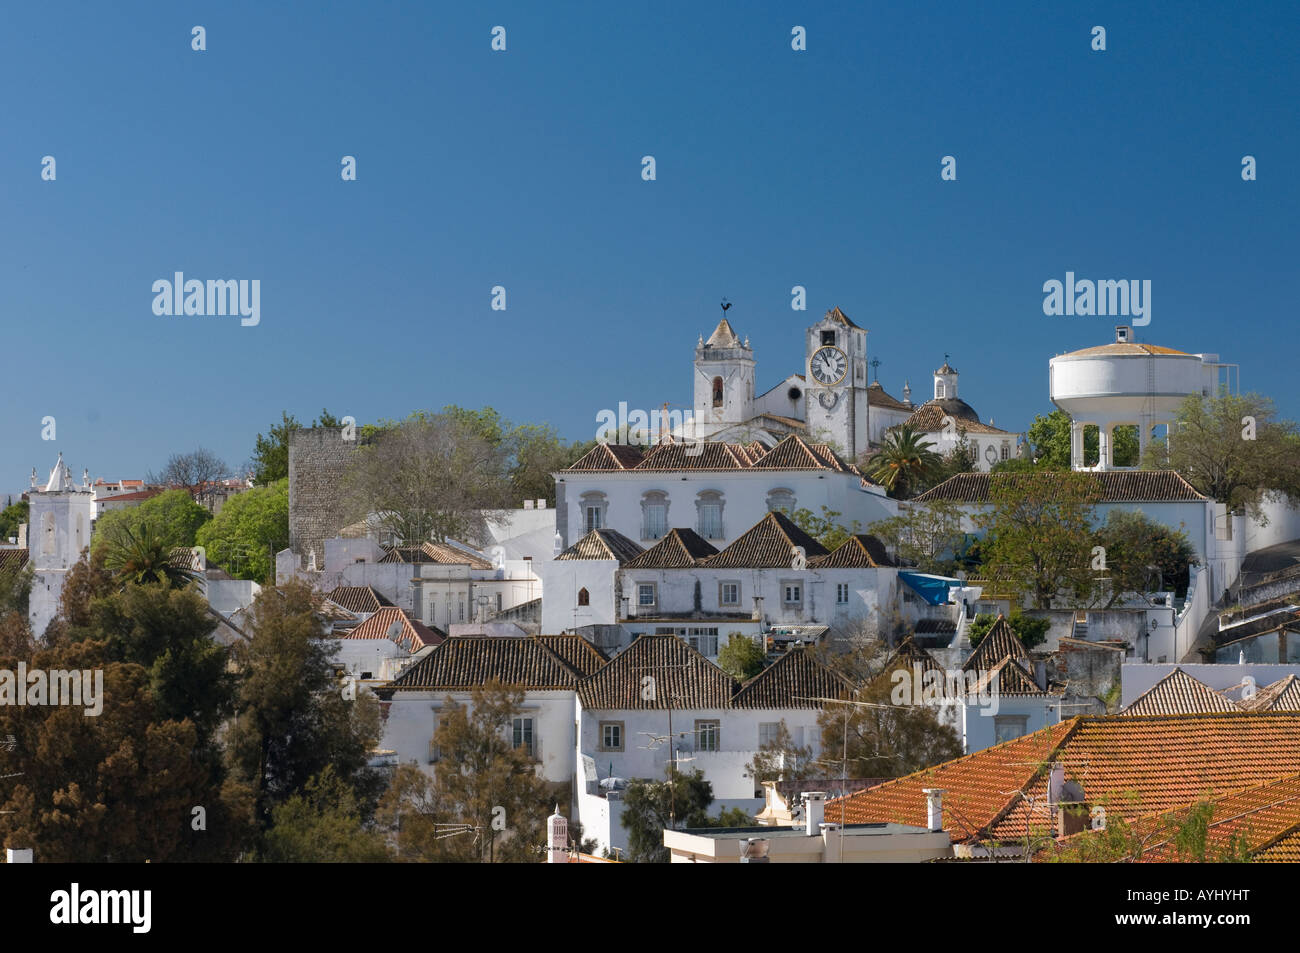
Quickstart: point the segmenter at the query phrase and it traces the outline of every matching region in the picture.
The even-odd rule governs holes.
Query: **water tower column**
[[[1099,452],[1098,469],[1103,470],[1113,469],[1112,440],[1111,424],[1106,423],[1098,426]]]
[[[1071,468],[1076,470],[1084,468],[1084,422],[1076,420],[1071,420]]]

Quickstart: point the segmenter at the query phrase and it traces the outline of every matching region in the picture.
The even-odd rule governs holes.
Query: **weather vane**
[[[875,358],[869,362],[872,367],[876,382],[878,383],[878,367],[881,363],[880,358]]]
[[[725,317],[725,312],[732,306],[728,299],[724,297],[721,303],[721,307]]]

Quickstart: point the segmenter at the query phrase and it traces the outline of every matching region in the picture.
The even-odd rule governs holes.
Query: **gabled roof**
[[[694,531],[688,528],[674,528],[656,544],[623,565],[625,569],[693,568],[709,557],[717,554],[718,550]]]
[[[752,464],[750,454],[742,445],[716,442],[702,441],[693,443],[683,442],[666,442],[655,445],[633,469],[640,471],[711,470],[737,470],[749,468]]]
[[[1253,697],[1239,701],[1239,705],[1243,710],[1254,711],[1300,711],[1300,678],[1293,674],[1280,679],[1260,690]]]
[[[849,681],[816,659],[803,646],[792,646],[778,660],[744,683],[731,702],[732,708],[759,709],[821,709],[825,703],[814,699],[823,698],[848,698],[852,687]]]
[[[127,502],[141,502],[153,498],[167,491],[161,486],[144,490],[124,493],[97,498],[95,502],[103,504]]]
[[[597,529],[591,531],[554,558],[558,560],[615,560],[622,564],[644,552],[643,548],[637,543],[615,530],[609,529]]]
[[[935,672],[943,675],[945,670],[927,651],[916,643],[913,637],[909,635],[900,643],[884,665],[882,672],[886,674],[901,666],[910,670],[914,664],[920,664],[922,673]]]
[[[1100,502],[1172,502],[1191,501],[1202,502],[1209,499],[1200,494],[1180,475],[1173,470],[1153,471],[1138,470],[1134,471],[1106,471],[1088,474],[1098,484],[1101,492]],[[915,498],[913,502],[925,503],[941,500],[969,503],[988,503],[990,499],[990,487],[993,481],[1013,481],[1025,475],[1019,474],[962,473],[952,477]]]
[[[608,662],[608,656],[586,638],[579,635],[538,635],[537,639],[561,659],[570,668],[581,677],[592,675]]]
[[[868,387],[868,400],[869,406],[892,410],[911,411],[913,407],[898,400],[887,393],[878,381],[873,381]]]
[[[402,609],[387,605],[378,609],[367,619],[350,630],[342,637],[348,639],[389,639],[409,653],[414,653],[427,646],[438,645],[447,639],[446,634],[409,617]]]
[[[967,694],[984,695],[992,690],[992,686],[996,685],[997,695],[1042,696],[1062,694],[1040,688],[1032,676],[1025,668],[1023,662],[1008,656],[999,661],[990,670],[974,669],[974,671],[983,673],[973,686],[967,686]]]
[[[741,341],[725,316],[719,323],[710,337],[705,343],[706,347],[728,348],[741,346]]]
[[[29,550],[25,548],[21,549],[4,549],[0,550],[0,570],[8,569],[14,567],[20,568],[28,564],[29,558]]]
[[[337,586],[326,595],[327,599],[352,612],[372,613],[385,606],[393,606],[392,602],[372,587],[364,586]]]
[[[989,671],[1004,659],[1011,658],[1020,661],[1027,661],[1029,657],[1028,653],[1020,639],[1014,633],[1004,616],[999,615],[990,629],[971,654],[962,665],[963,672],[978,670]]]
[[[641,462],[644,453],[640,447],[630,445],[606,443],[598,443],[592,450],[564,469],[568,471],[611,471],[631,469]]]
[[[894,428],[909,427],[919,432],[930,433],[941,432],[944,428],[944,416],[952,417],[958,430],[964,430],[970,434],[989,434],[1015,436],[1012,433],[981,422],[973,408],[960,398],[937,398],[926,402],[916,409],[908,419]]]
[[[727,707],[738,686],[728,675],[676,635],[642,635],[634,639],[630,646],[596,673],[582,680],[578,688],[578,695],[584,708],[605,710],[662,709],[706,709]]]
[[[1031,830],[1050,828],[1053,821],[1047,811],[1047,774],[1052,761],[1064,765],[1067,778],[1082,786],[1086,801],[1129,820],[1272,781],[1300,769],[1300,713],[1257,713],[1233,712],[1201,715],[1130,717],[1079,717],[844,798],[846,823],[889,821],[919,825],[926,823],[926,800],[922,788],[943,788],[944,825],[955,842],[986,838],[1006,842],[1022,838]],[[827,805],[825,816],[839,818],[839,801]]]
[[[438,543],[429,541],[419,546],[400,546],[391,548],[378,562],[383,563],[412,563],[451,565],[468,565],[471,569],[488,570],[495,568],[493,563],[479,555],[445,543]]]
[[[842,568],[874,568],[891,567],[896,564],[890,559],[883,543],[875,537],[867,534],[853,534],[830,554],[809,561],[809,565],[819,569]]]
[[[774,511],[768,513],[756,524],[718,554],[707,561],[708,568],[782,568],[791,566],[794,557],[793,548],[798,546],[803,548],[807,558],[827,555],[827,549],[792,522],[784,513]]]
[[[1125,708],[1121,714],[1128,716],[1186,714],[1199,714],[1239,710],[1238,706],[1225,696],[1177,667]]]
[[[581,675],[538,636],[452,636],[392,682],[378,691],[382,696],[398,690],[471,691],[494,678],[509,686],[527,690],[560,690],[576,688]]]
[[[796,434],[790,434],[783,439],[753,463],[753,469],[830,469],[839,472],[857,472],[846,463],[826,444],[810,444]]]

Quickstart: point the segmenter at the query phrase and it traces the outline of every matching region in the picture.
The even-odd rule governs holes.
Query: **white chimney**
[[[545,510],[547,507],[547,499],[536,499],[536,510]]]
[[[558,556],[563,550],[563,538],[561,533],[557,532],[554,537],[553,546],[553,555]]]
[[[531,499],[525,499],[523,502],[523,509],[528,510],[532,510],[534,507],[534,501]]]
[[[1049,809],[1055,809],[1060,803],[1065,780],[1065,769],[1063,764],[1053,763],[1049,770],[1048,797]]]
[[[933,832],[939,832],[943,830],[942,809],[942,800],[945,789],[926,788],[922,791],[926,795],[927,803],[927,821],[928,829]]]
[[[804,806],[806,836],[820,836],[820,827],[824,820],[825,801],[827,797],[826,792],[816,791],[803,792],[801,796]]]
[[[1116,338],[1116,343],[1127,343],[1131,341],[1132,335],[1131,327],[1127,326],[1115,326]]]
[[[6,863],[33,863],[33,849],[6,849]]]
[[[567,863],[569,859],[567,853],[568,844],[567,827],[567,819],[558,813],[558,804],[555,813],[547,819],[548,843],[547,863]]]

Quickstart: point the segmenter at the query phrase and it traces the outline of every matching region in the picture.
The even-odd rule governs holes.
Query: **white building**
[[[987,472],[997,463],[1009,460],[1018,455],[1023,435],[999,429],[991,421],[984,423],[972,407],[958,396],[958,372],[949,364],[946,355],[944,364],[934,372],[933,395],[901,423],[920,433],[931,443],[936,454],[946,454],[956,449],[961,439],[965,439],[974,453],[976,470]]]
[[[36,473],[33,469],[28,497],[30,506],[28,535],[31,565],[34,572],[29,613],[33,633],[39,638],[57,613],[62,590],[69,570],[74,566],[89,543],[95,514],[93,491],[86,472],[80,485],[74,483],[71,474],[60,453],[45,485],[38,488]]]

